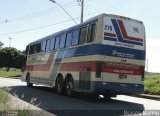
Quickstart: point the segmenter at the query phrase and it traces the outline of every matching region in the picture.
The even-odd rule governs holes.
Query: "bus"
[[[138,94],[143,93],[144,89],[144,79],[145,59],[146,49],[145,30],[143,22],[133,19],[122,16],[113,15],[104,13],[85,21],[85,22],[63,30],[52,34],[48,36],[38,40],[32,42],[27,45],[25,54],[27,58],[25,67],[22,76],[21,80],[26,82],[27,86],[31,87],[35,84],[40,85],[44,85],[48,87],[54,88],[58,94],[65,94],[70,97],[75,92],[89,93],[93,93],[103,95],[107,98],[121,94]]]

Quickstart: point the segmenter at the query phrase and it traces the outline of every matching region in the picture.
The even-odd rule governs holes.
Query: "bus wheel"
[[[64,87],[63,81],[63,77],[59,76],[56,81],[56,90],[57,94],[61,95],[63,92],[63,85]]]
[[[104,95],[103,95],[105,100],[108,101],[112,100],[111,99],[111,96],[106,94]]]
[[[30,83],[30,77],[28,73],[26,80],[27,84],[27,87],[32,87],[33,85],[33,83]]]
[[[72,96],[73,94],[73,89],[74,83],[73,85],[73,80],[70,76],[69,78],[67,78],[65,83],[66,95],[68,96]]]

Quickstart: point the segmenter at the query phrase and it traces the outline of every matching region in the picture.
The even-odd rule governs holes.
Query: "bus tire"
[[[105,100],[108,101],[112,100],[111,99],[111,96],[106,94],[103,95]]]
[[[73,94],[74,82],[72,77],[68,77],[65,82],[65,91],[67,96],[73,96]]]
[[[55,86],[57,94],[62,95],[63,91],[64,84],[63,77],[62,76],[58,76],[56,80],[56,86]]]
[[[27,86],[28,87],[32,87],[33,85],[33,83],[30,83],[30,75],[28,74],[26,78]]]

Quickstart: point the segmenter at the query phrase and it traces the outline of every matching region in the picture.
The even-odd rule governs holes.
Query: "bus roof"
[[[99,15],[91,18],[80,24],[70,27],[66,29],[64,29],[60,31],[54,33],[50,35],[44,37],[40,39],[34,41],[28,44],[28,45],[31,44],[38,42],[42,40],[48,39],[49,37],[56,36],[62,33],[67,31],[71,31],[77,28],[79,28],[85,26],[85,25],[93,23],[97,21],[99,17],[105,17],[106,16],[118,18],[122,18],[128,20],[130,20],[136,22],[144,24],[142,23],[144,22],[131,18],[130,18],[123,16],[111,14],[110,14],[103,13]]]

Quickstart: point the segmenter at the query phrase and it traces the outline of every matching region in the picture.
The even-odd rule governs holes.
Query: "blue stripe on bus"
[[[104,37],[104,40],[114,41],[118,41],[117,40],[116,38],[108,37]]]
[[[87,45],[79,47],[64,49],[65,50],[60,50],[59,49],[57,58],[59,59],[60,58],[74,57],[78,56],[95,55],[103,55],[115,57],[119,57],[133,59],[141,60],[145,60],[145,52],[144,50],[140,50],[127,48],[120,47],[107,45],[97,44],[90,44],[92,45]],[[133,55],[133,57],[129,57],[129,55]],[[117,54],[122,54],[120,55],[122,56],[118,56]],[[115,56],[115,53],[118,53],[116,54]]]
[[[125,83],[119,83],[107,82],[107,84],[102,84],[105,82],[95,82],[95,92],[98,92],[103,93],[107,91],[110,91],[112,93],[121,93],[126,94],[124,93],[130,94],[128,93],[133,94],[140,94],[144,93],[144,85],[142,84]],[[125,84],[127,86],[122,86]]]

